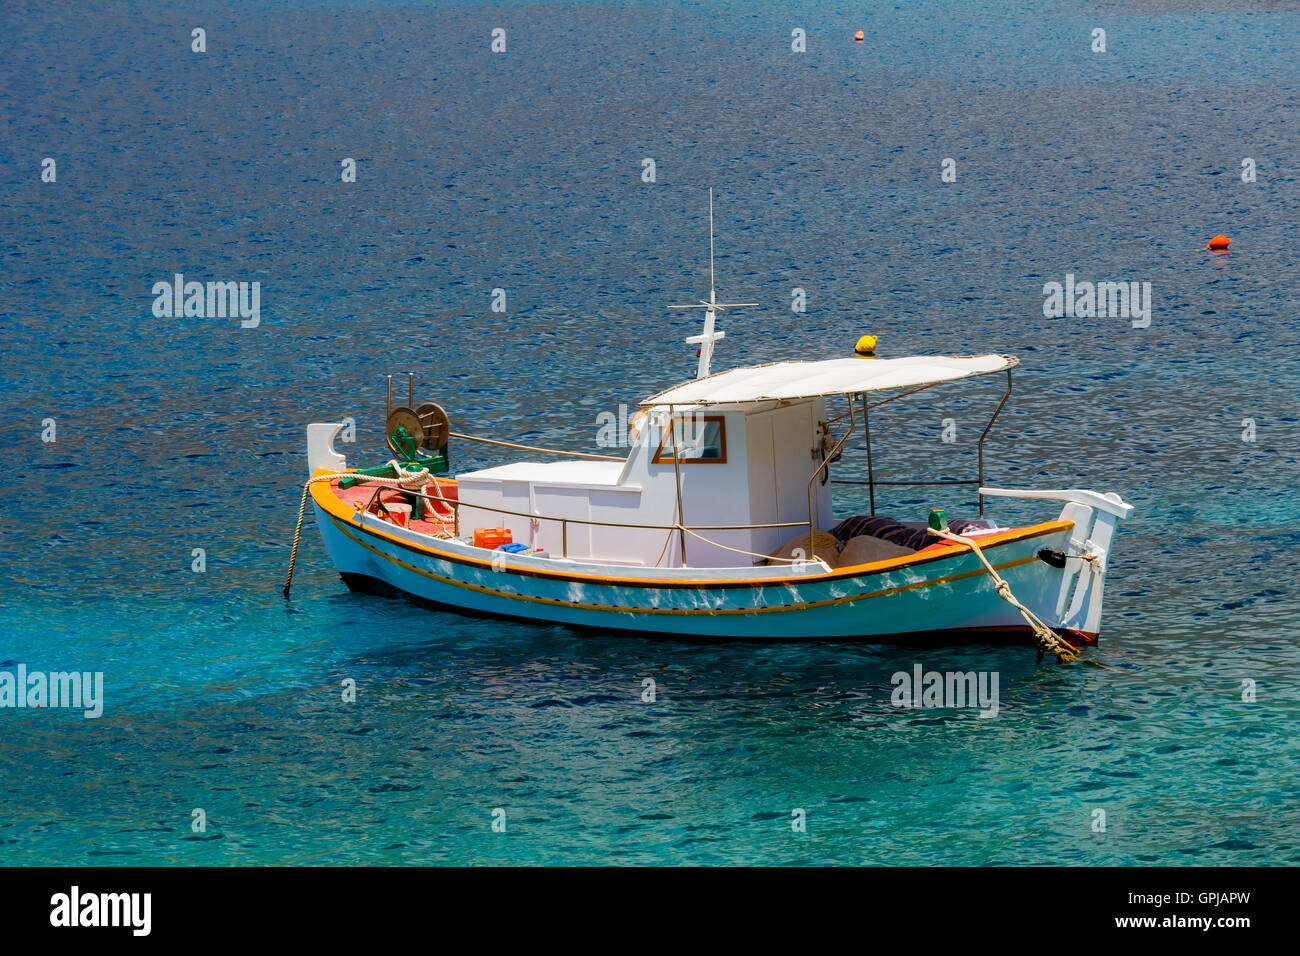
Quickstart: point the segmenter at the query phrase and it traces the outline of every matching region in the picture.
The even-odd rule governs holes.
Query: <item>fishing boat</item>
[[[1098,639],[1108,558],[1118,521],[1133,510],[1118,494],[1083,490],[1011,489],[985,486],[983,443],[1010,395],[1015,357],[1006,355],[878,357],[868,343],[860,353],[712,371],[719,312],[751,303],[718,303],[712,280],[712,225],[710,221],[710,293],[704,309],[704,333],[687,339],[699,352],[696,377],[646,398],[628,422],[625,454],[603,455],[542,448],[452,431],[448,414],[433,401],[415,405],[413,376],[408,379],[408,405],[394,406],[389,382],[385,429],[390,460],[357,470],[335,444],[343,422],[320,422],[307,425],[308,480],[304,487],[286,594],[309,501],[328,556],[351,589],[405,595],[457,612],[554,623],[607,632],[642,632],[708,639],[989,642],[1034,639],[1064,659]],[[916,481],[921,486],[976,485],[979,509],[965,518],[943,514],[891,516],[876,513],[877,487],[897,482],[876,481],[871,455],[871,412],[881,405],[925,390],[989,375],[1005,375],[1006,389],[979,439],[975,479]],[[452,439],[529,453],[526,459],[451,475],[449,450]],[[1057,503],[1037,524],[1006,526],[986,512],[985,501],[1010,498]],[[836,481],[830,472],[851,448],[865,454],[866,481]],[[846,514],[833,493],[848,486],[859,514]]]

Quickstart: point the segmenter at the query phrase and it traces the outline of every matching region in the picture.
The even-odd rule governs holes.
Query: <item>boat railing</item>
[[[379,484],[374,490],[364,506],[355,505],[358,511],[370,512],[375,506],[382,491],[394,491],[406,496],[444,503],[451,506],[453,513],[453,535],[460,536],[460,506],[493,513],[527,518],[531,520],[559,522],[561,526],[562,544],[562,557],[567,557],[567,530],[570,523],[583,525],[671,532],[675,531],[691,533],[709,531],[752,530],[804,527],[809,523],[804,521],[752,524],[718,525],[687,525],[680,523],[669,525],[653,525],[642,523],[604,521],[571,517],[551,516],[485,505],[464,503],[458,499],[395,487],[388,484]],[[783,558],[761,555],[769,560],[794,562],[814,560],[812,554],[802,558]],[[359,476],[358,481],[366,481],[365,476]]]

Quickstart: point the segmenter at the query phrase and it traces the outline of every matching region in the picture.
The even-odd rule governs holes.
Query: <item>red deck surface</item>
[[[454,517],[451,505],[438,501],[426,501],[425,518],[410,521],[410,529],[421,533],[434,535],[454,533]],[[367,483],[357,484],[345,489],[339,487],[340,478],[330,482],[330,490],[342,501],[355,507],[364,507],[370,500],[375,491],[376,485]],[[425,494],[453,499],[457,499],[457,487],[454,479],[438,478],[429,482],[423,490]],[[404,503],[405,499],[400,490],[385,486],[380,493],[380,500],[387,506]]]

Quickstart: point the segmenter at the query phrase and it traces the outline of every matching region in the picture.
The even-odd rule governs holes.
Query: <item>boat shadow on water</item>
[[[1034,708],[1065,709],[1077,703],[1080,686],[1101,672],[1061,666],[1051,657],[1037,654],[1030,637],[1015,634],[981,643],[943,641],[941,636],[905,637],[884,644],[877,639],[788,638],[784,640],[712,639],[661,633],[584,628],[526,619],[506,620],[497,615],[467,615],[374,581],[336,599],[338,608],[363,609],[380,627],[344,648],[344,670],[356,665],[384,670],[391,689],[403,685],[418,698],[463,692],[468,684],[497,685],[528,707],[626,707],[652,703],[656,693],[693,708],[714,704],[729,707],[759,698],[773,705],[787,698],[792,709],[830,708],[822,717],[856,720],[865,714],[905,716],[910,722],[939,723],[969,718],[978,698],[1006,690],[1005,709],[1025,711],[1024,695],[1034,697]],[[952,683],[969,678],[969,702],[952,700]],[[408,608],[415,606],[427,613],[427,627],[412,627]],[[920,701],[927,684],[939,695],[910,708],[913,687]],[[485,620],[501,625],[489,633],[477,624]],[[386,618],[401,623],[395,630],[382,625]],[[649,679],[652,700],[643,697]]]

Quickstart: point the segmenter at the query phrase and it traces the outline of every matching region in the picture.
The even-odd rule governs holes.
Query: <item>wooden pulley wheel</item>
[[[420,405],[415,411],[422,430],[422,446],[435,453],[447,444],[450,436],[450,422],[448,414],[440,405],[432,402],[427,402]]]
[[[396,444],[394,437],[399,429],[403,429],[416,443],[415,448],[416,452],[423,443],[423,428],[419,417],[416,412],[407,407],[399,406],[391,409],[385,424],[385,436],[390,449],[402,460],[415,457],[415,454],[408,455],[405,449]]]

